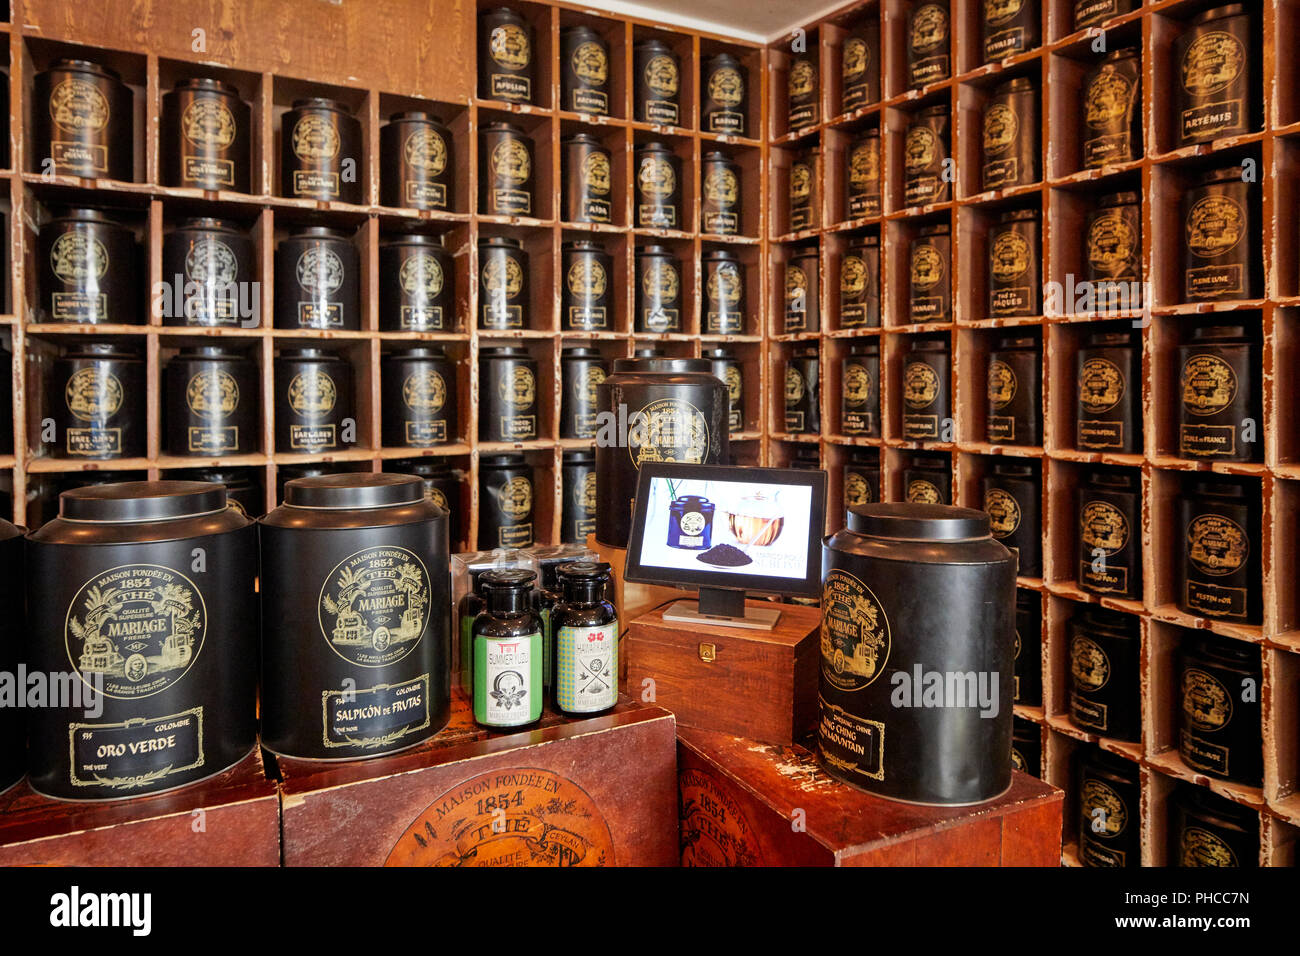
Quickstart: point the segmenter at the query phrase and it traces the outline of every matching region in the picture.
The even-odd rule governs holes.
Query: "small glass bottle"
[[[543,625],[540,617],[533,609],[531,590],[538,575],[530,569],[483,571],[478,582],[486,605],[473,622],[473,717],[480,726],[492,728],[515,728],[536,722],[541,716],[543,701]]]
[[[603,598],[610,580],[610,565],[603,562],[575,562],[562,565],[556,570],[563,596],[552,612],[552,623],[556,644],[553,656],[555,671],[550,681],[556,708],[569,715],[588,715],[607,710],[615,705],[618,699],[618,617],[614,606]]]

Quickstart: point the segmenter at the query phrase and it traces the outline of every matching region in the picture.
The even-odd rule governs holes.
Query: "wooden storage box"
[[[451,723],[431,741],[401,753],[370,760],[335,763],[280,759],[283,824],[283,859],[286,866],[416,865],[423,866],[677,865],[678,854],[674,825],[676,806],[675,721],[666,711],[625,701],[606,714],[577,722],[546,712],[538,728],[510,734],[492,734],[474,725],[467,699],[455,693]]]
[[[35,793],[24,780],[0,795],[0,865],[122,866],[278,866],[280,861],[279,803],[274,782],[268,779],[259,751],[255,751],[236,766],[216,776],[166,793],[120,800],[92,802],[52,800]]]
[[[682,864],[698,866],[906,866],[1059,866],[1060,860],[1063,793],[1033,777],[1015,771],[1010,791],[998,798],[976,806],[952,808],[911,805],[872,796],[834,780],[820,770],[814,754],[805,748],[762,746],[742,738],[682,727],[679,738],[679,769]]]
[[[817,715],[820,610],[798,605],[779,605],[782,617],[771,631],[721,626],[710,627],[664,620],[662,607],[633,620],[625,645],[628,693],[641,697],[653,690],[655,703],[672,711],[681,725],[735,734],[768,743],[787,745],[813,731]]]

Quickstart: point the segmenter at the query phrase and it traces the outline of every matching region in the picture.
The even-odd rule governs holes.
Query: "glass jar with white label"
[[[563,596],[551,614],[556,643],[553,659],[555,669],[551,682],[556,708],[568,715],[588,715],[607,710],[615,705],[618,699],[618,619],[615,606],[604,598],[610,579],[610,564],[582,561],[562,565],[556,570]]]

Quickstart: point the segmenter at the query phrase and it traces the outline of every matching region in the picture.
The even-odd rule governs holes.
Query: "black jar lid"
[[[987,513],[973,509],[936,504],[878,503],[858,505],[848,509],[847,524],[850,531],[878,538],[901,540],[962,540],[990,537],[990,519]]]
[[[714,68],[727,65],[738,67],[741,65],[739,59],[731,54],[726,52],[719,52],[704,59],[704,63],[706,67],[711,66]]]
[[[880,350],[879,340],[874,337],[864,339],[851,341],[849,353],[850,356],[867,355],[878,355]]]
[[[1231,182],[1242,183],[1242,169],[1239,164],[1205,170],[1197,179],[1198,185],[1208,185]]]
[[[320,225],[310,225],[300,227],[289,234],[288,239],[325,239],[341,241],[349,241],[349,236],[345,232],[328,226]]]
[[[525,139],[524,130],[518,125],[505,121],[497,121],[486,124],[480,128],[480,133],[508,133]]]
[[[943,104],[937,104],[920,110],[915,114],[919,117],[948,116],[950,111],[949,105]]]
[[[1224,830],[1237,831],[1256,837],[1258,826],[1258,815],[1256,811],[1240,805],[1205,788],[1191,784],[1179,783],[1172,799],[1190,816]]]
[[[675,56],[668,44],[661,40],[654,38],[648,38],[640,41],[635,44],[635,49],[640,50],[653,50],[671,54]]]
[[[1081,611],[1076,613],[1072,620],[1079,626],[1107,631],[1120,638],[1136,638],[1138,631],[1138,619],[1134,616],[1099,606],[1088,605]]]
[[[1130,46],[1113,50],[1103,57],[1103,62],[1109,62],[1127,59],[1136,58],[1140,55],[1138,47]]]
[[[608,254],[604,246],[594,240],[586,239],[576,239],[562,243],[562,252],[586,252]]]
[[[1246,341],[1254,337],[1249,336],[1246,325],[1235,325],[1215,323],[1195,326],[1190,332],[1189,340],[1195,342],[1209,342],[1224,343]]]
[[[1121,206],[1136,205],[1140,202],[1139,193],[1136,191],[1121,191],[1115,193],[1107,194],[1100,197],[1097,202],[1098,208],[1111,208]]]
[[[1261,669],[1260,647],[1240,641],[1209,634],[1198,634],[1192,633],[1185,636],[1183,645],[1184,653],[1203,657],[1214,663],[1236,667],[1242,666],[1257,671]]]
[[[999,221],[1005,223],[1009,222],[1028,221],[1036,221],[1040,219],[1040,213],[1038,208],[1024,208],[1007,210],[1001,214]]]
[[[178,225],[177,229],[186,229],[208,231],[218,231],[230,233],[236,233],[240,231],[238,226],[230,221],[208,216],[198,216],[184,219]]]
[[[819,354],[819,350],[817,345],[806,345],[795,348],[792,354],[793,358],[817,361]]]
[[[382,358],[386,360],[406,360],[417,359],[447,361],[448,357],[444,349],[436,345],[416,345],[403,347],[399,346],[383,351]]]
[[[441,234],[419,231],[421,227],[413,225],[408,227],[409,231],[404,231],[384,237],[379,244],[380,248],[397,247],[416,245],[435,247],[440,250],[445,250],[444,240]]]
[[[703,162],[719,162],[731,165],[736,165],[728,154],[720,150],[712,150],[703,154],[702,159]]]
[[[209,482],[165,480],[161,481],[136,481],[95,485],[71,489],[60,493],[60,518],[71,521],[106,523],[131,523],[173,520],[223,512],[227,506],[225,485]]]
[[[1137,483],[1133,475],[1125,470],[1099,467],[1091,470],[1087,473],[1085,484],[1090,488],[1109,491],[1132,491],[1136,489]]]
[[[561,360],[570,359],[580,359],[601,358],[602,356],[599,350],[589,345],[570,345],[562,347],[561,356]]]
[[[1198,14],[1191,19],[1192,25],[1198,25],[1215,20],[1235,16],[1244,15],[1247,7],[1241,3],[1235,3],[1209,9]]]
[[[855,142],[870,138],[879,138],[880,131],[878,126],[870,126],[858,132],[855,138]]]
[[[1022,76],[1011,79],[999,85],[994,91],[994,96],[1002,94],[1020,92],[1032,90],[1036,87],[1033,82],[1029,77]]]
[[[864,447],[852,447],[849,452],[849,463],[854,464],[878,466],[880,458],[879,449]]]
[[[669,257],[676,258],[672,250],[667,247],[656,244],[651,244],[636,247],[636,256],[661,257]]]
[[[289,480],[284,487],[284,504],[292,507],[337,510],[363,510],[423,502],[425,495],[422,481],[416,476],[391,473],[368,472],[335,474]]]
[[[1041,605],[1039,596],[1037,592],[1030,589],[1017,587],[1016,592],[1016,603],[1018,607],[1022,607],[1027,611],[1041,611]]]
[[[497,16],[507,17],[506,18],[523,22],[523,18],[521,14],[509,7],[502,6],[484,10],[480,14],[480,18],[487,18]]]
[[[520,453],[503,453],[485,456],[480,459],[480,468],[514,468],[527,467],[527,459]]]
[[[561,141],[562,145],[582,144],[600,148],[608,153],[609,151],[599,139],[590,133],[584,132],[577,132],[565,137]]]
[[[716,348],[704,349],[700,357],[709,359],[713,361],[736,361],[736,356],[724,347],[714,347]]]
[[[229,361],[248,361],[249,357],[247,352],[235,348],[229,345],[212,344],[182,346],[177,355],[177,359],[199,359]]]
[[[922,227],[919,231],[919,236],[923,237],[941,235],[945,236],[950,234],[950,224],[946,223],[936,223]]]
[[[1246,488],[1241,482],[1233,479],[1205,476],[1196,478],[1192,486],[1192,494],[1197,497],[1206,497],[1228,499],[1239,501],[1246,498]]]
[[[634,358],[619,358],[614,360],[613,369],[614,373],[627,372],[644,372],[666,374],[702,373],[712,376],[712,363],[706,359],[660,356],[647,356]]]
[[[189,90],[218,93],[225,95],[238,95],[237,90],[232,86],[221,80],[214,77],[191,77],[178,80],[173,87],[174,91]]]
[[[597,561],[577,561],[561,564],[555,570],[556,578],[566,578],[591,582],[595,582],[610,575],[611,567],[609,563]]]
[[[730,261],[739,262],[739,257],[737,253],[730,249],[722,248],[713,248],[705,251],[702,256],[702,261]]]
[[[1031,479],[1037,477],[1037,467],[1028,461],[1002,461],[994,464],[990,473],[995,476],[1022,479]]]
[[[479,352],[480,359],[487,358],[532,358],[531,353],[521,346],[509,345],[482,347]]]
[[[1086,750],[1081,762],[1098,775],[1107,776],[1112,780],[1136,786],[1139,780],[1138,765],[1133,761],[1104,750],[1096,745]]]
[[[479,239],[479,247],[515,249],[523,249],[521,240],[513,238],[500,236],[493,236]]]
[[[797,259],[814,258],[818,256],[818,247],[814,245],[797,248],[792,254],[790,258]]]
[[[536,571],[524,568],[508,568],[500,569],[484,570],[478,577],[478,587],[482,590],[518,590],[531,587],[537,578]]]
[[[595,453],[594,449],[586,448],[566,449],[562,455],[562,465],[595,463]]]
[[[64,57],[59,59],[50,67],[50,71],[84,72],[108,78],[114,81],[120,82],[120,76],[114,69],[89,60],[73,57]]]
[[[951,349],[948,336],[913,336],[908,351],[915,352],[947,352]]]
[[[663,348],[656,346],[647,346],[634,349],[634,358],[639,359],[662,357],[665,354]]]
[[[874,233],[867,234],[853,238],[850,243],[850,249],[867,248],[879,248],[879,235]]]
[[[84,341],[68,347],[64,357],[72,357],[85,356],[118,358],[124,360],[139,360],[141,353],[141,345],[137,343],[117,341]]]
[[[343,113],[350,116],[351,112],[342,102],[326,97],[306,97],[294,100],[292,106],[292,110],[326,110]]]
[[[104,211],[96,208],[81,207],[65,209],[51,221],[51,223],[68,222],[83,222],[115,226],[120,225],[106,216]]]
[[[431,112],[420,110],[405,110],[392,113],[389,119],[390,123],[413,123],[426,124],[443,127],[443,122],[439,116]]]
[[[188,480],[219,483],[228,487],[241,486],[253,487],[252,469],[248,468],[224,467],[189,469],[176,474],[184,474]]]
[[[327,361],[344,361],[339,355],[329,350],[313,346],[300,346],[296,347],[281,348],[276,357],[280,359]]]
[[[1123,348],[1130,348],[1137,347],[1140,343],[1140,334],[1136,329],[1122,330],[1096,331],[1089,334],[1085,343],[1089,346],[1105,346]]]
[[[1040,347],[1040,338],[1030,335],[1006,335],[996,340],[995,351],[1016,351],[1027,350],[1038,351]]]
[[[562,37],[585,37],[603,41],[599,33],[594,29],[586,25],[580,24],[563,27],[561,30]]]
[[[665,143],[657,140],[644,143],[636,147],[635,153],[672,153],[671,148]]]

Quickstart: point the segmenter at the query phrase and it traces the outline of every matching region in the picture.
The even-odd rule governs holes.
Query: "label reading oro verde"
[[[1104,867],[1124,867],[1127,852],[1098,841],[1108,841],[1119,837],[1127,827],[1129,815],[1127,805],[1114,789],[1098,779],[1086,779],[1082,788],[1081,803],[1084,826],[1080,842],[1080,855],[1089,865]]]
[[[203,707],[197,707],[180,713],[160,717],[136,718],[120,723],[73,723],[69,725],[70,779],[73,786],[105,788],[126,792],[155,784],[169,776],[185,773],[204,766],[203,725]]]
[[[326,578],[321,588],[318,604],[318,617],[321,633],[332,650],[346,661],[363,667],[380,667],[398,662],[417,646],[424,634],[429,612],[430,592],[428,571],[419,557],[405,548],[386,546],[359,551],[340,562]]]
[[[53,273],[64,285],[85,288],[51,292],[50,310],[52,319],[58,322],[106,322],[108,317],[107,295],[102,292],[87,292],[87,288],[100,288],[99,281],[108,272],[109,256],[106,248],[100,241],[77,232],[67,232],[57,238],[50,249],[50,264]]]
[[[489,638],[479,635],[474,637],[474,674],[473,707],[475,720],[490,726],[505,727],[527,724],[539,720],[542,708],[543,654],[542,633],[538,631],[531,634],[506,638]]]
[[[412,680],[393,685],[382,684],[366,689],[324,691],[322,696],[323,714],[323,743],[326,748],[388,748],[408,735],[427,728],[430,723],[429,700],[429,674],[424,674]]]
[[[593,627],[561,627],[556,634],[557,674],[556,694],[559,706],[568,713],[588,713],[607,709],[617,702],[617,684],[618,662],[617,657],[618,625],[616,620],[609,624]]]

